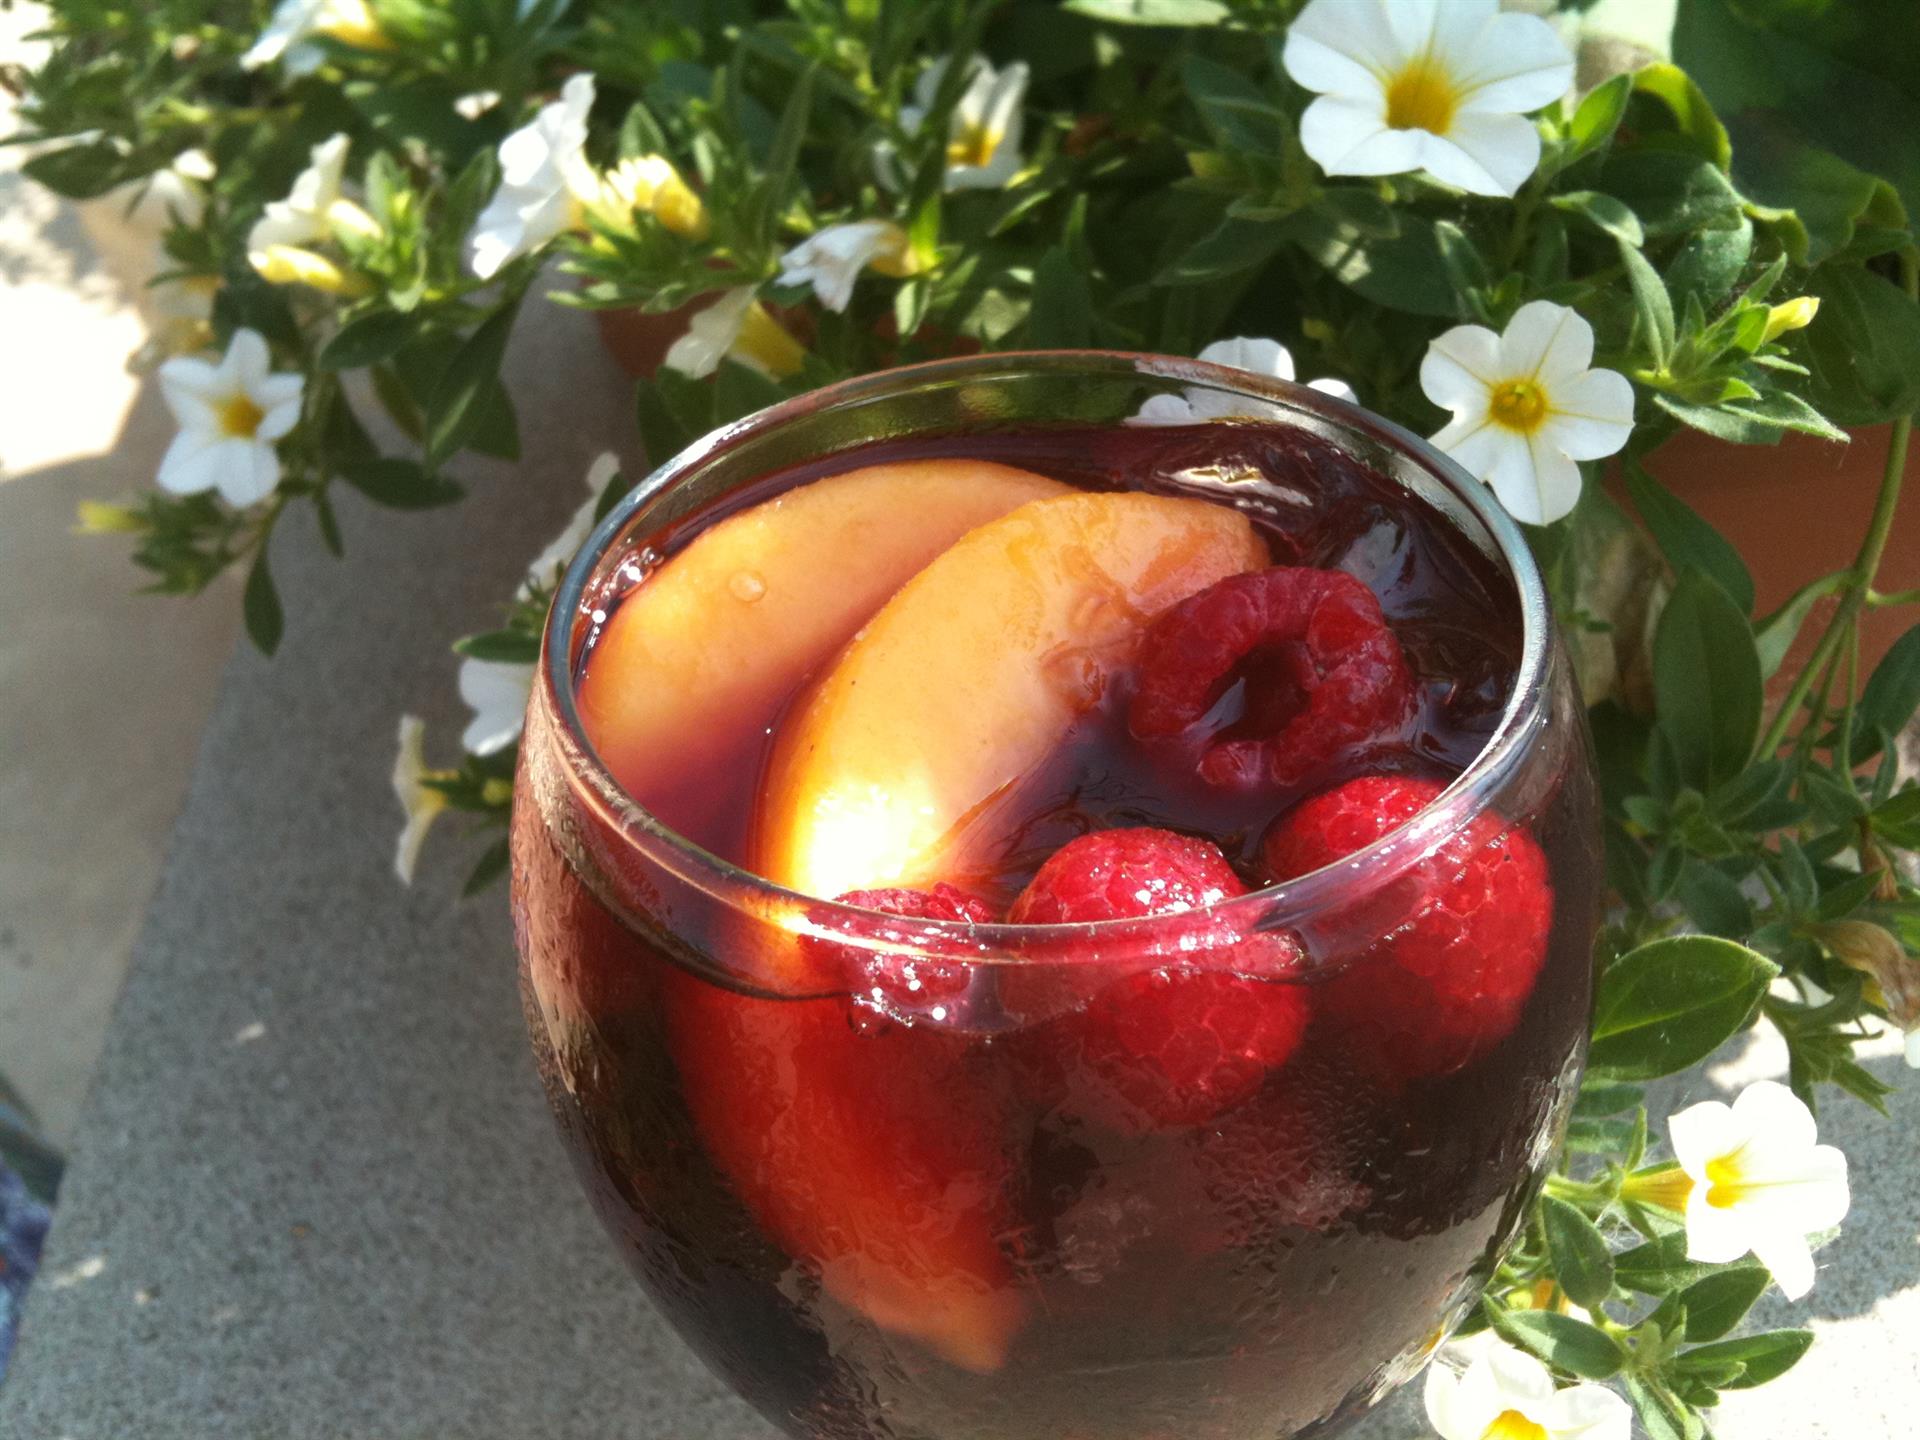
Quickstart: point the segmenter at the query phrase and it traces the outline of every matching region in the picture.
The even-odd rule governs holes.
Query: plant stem
[[[1835,612],[1809,660],[1795,680],[1756,748],[1755,759],[1764,759],[1778,751],[1819,670],[1833,658],[1851,630],[1858,612],[1865,604],[1889,539],[1902,487],[1914,420],[1910,412],[1893,422],[1880,489],[1869,527],[1852,567],[1852,576]],[[1911,252],[1902,256],[1902,276],[1908,295],[1920,294],[1920,275]]]

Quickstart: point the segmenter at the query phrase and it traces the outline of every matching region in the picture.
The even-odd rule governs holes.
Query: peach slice
[[[670,799],[685,782],[707,787],[732,783],[746,742],[766,730],[793,689],[839,649],[893,592],[966,532],[1036,498],[1066,493],[1068,487],[1036,474],[982,460],[944,459],[875,465],[814,481],[717,523],[694,539],[621,603],[589,657],[577,699],[585,731],[617,781],[671,824],[681,822]]]
[[[754,868],[772,880],[808,894],[830,897],[858,888],[919,884],[967,870],[965,822],[995,795],[1039,766],[1131,657],[1147,624],[1164,609],[1226,576],[1268,564],[1268,552],[1243,514],[1215,503],[1140,493],[1075,493],[1033,502],[964,536],[906,584],[864,628],[780,728],[755,822]]]

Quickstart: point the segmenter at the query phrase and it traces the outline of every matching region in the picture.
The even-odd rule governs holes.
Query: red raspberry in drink
[[[1406,1079],[1455,1072],[1499,1043],[1516,1025],[1546,955],[1554,905],[1547,866],[1539,847],[1526,832],[1484,812],[1413,868],[1411,875],[1363,906],[1365,915],[1356,928],[1375,936],[1339,977],[1318,988],[1324,1011],[1391,1073]],[[1319,869],[1373,843],[1432,804],[1445,789],[1438,781],[1375,775],[1354,780],[1306,801],[1278,821],[1262,842],[1263,861],[1272,880],[1284,880]]]

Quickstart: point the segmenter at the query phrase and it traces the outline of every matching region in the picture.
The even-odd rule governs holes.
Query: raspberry
[[[1129,973],[1097,989],[1082,1011],[1048,1030],[1069,1073],[1066,1105],[1097,1123],[1125,1132],[1199,1125],[1246,1099],[1292,1054],[1308,1023],[1308,1002],[1297,987],[1254,977],[1284,974],[1298,954],[1290,939],[1243,932],[1237,922],[1208,912],[1162,951],[1200,960]],[[1097,832],[1072,841],[1047,860],[1014,905],[1009,918],[1018,924],[1070,924],[1183,912],[1244,894],[1247,889],[1214,845],[1169,832],[1144,828]],[[1057,981],[1061,964],[1098,962],[1100,955],[1084,944],[1042,973]]]
[[[876,1023],[874,1013],[909,1024],[922,1015],[940,1019],[957,1008],[974,983],[975,968],[965,963],[881,952],[815,935],[807,937],[806,944],[816,958],[839,967],[856,1000],[855,1028],[867,1029]],[[939,882],[929,891],[901,888],[850,891],[837,897],[836,903],[909,919],[988,924],[996,918],[988,903],[949,884]],[[814,912],[815,924],[870,942],[911,947],[923,940],[923,932],[910,925],[893,926],[863,917],[824,917],[824,912]]]
[[[1300,785],[1328,765],[1394,738],[1414,711],[1414,682],[1376,596],[1365,584],[1342,572],[1276,566],[1224,579],[1164,612],[1147,630],[1140,651],[1137,685],[1129,711],[1129,731],[1143,742],[1187,739],[1237,680],[1245,683],[1246,703],[1237,723],[1204,738],[1196,764],[1202,779],[1220,788]]]
[[[1484,813],[1412,868],[1402,880],[1370,897],[1344,919],[1372,938],[1348,968],[1320,988],[1322,1009],[1346,1031],[1350,1043],[1371,1052],[1387,1071],[1403,1079],[1451,1074],[1487,1052],[1515,1027],[1545,959],[1554,903],[1545,858],[1530,834]],[[1359,778],[1308,800],[1275,823],[1262,842],[1263,861],[1271,877],[1280,881],[1323,867],[1373,842],[1432,804],[1444,787],[1433,781],[1393,776]]]

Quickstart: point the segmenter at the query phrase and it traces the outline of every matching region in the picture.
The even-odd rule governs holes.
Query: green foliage
[[[423,509],[457,504],[462,454],[516,455],[519,438],[501,368],[524,299],[643,312],[667,343],[720,294],[752,285],[805,356],[778,379],[729,357],[705,380],[663,369],[637,384],[638,427],[654,462],[760,406],[849,375],[979,348],[1090,346],[1188,353],[1225,334],[1274,335],[1305,374],[1346,378],[1369,408],[1424,434],[1439,421],[1417,378],[1429,341],[1461,322],[1500,328],[1530,300],[1570,305],[1593,325],[1596,363],[1632,381],[1638,422],[1623,476],[1637,526],[1592,483],[1574,514],[1533,536],[1573,640],[1604,636],[1620,681],[1595,709],[1616,917],[1602,939],[1590,1071],[1568,1123],[1568,1147],[1486,1295],[1481,1320],[1561,1373],[1619,1384],[1654,1437],[1701,1437],[1717,1391],[1763,1383],[1798,1360],[1806,1333],[1733,1334],[1768,1279],[1760,1266],[1689,1263],[1676,1217],[1646,1198],[1650,1132],[1641,1083],[1697,1063],[1755,1024],[1786,1040],[1795,1088],[1812,1104],[1829,1087],[1875,1105],[1886,1088],[1852,1057],[1883,1005],[1830,948],[1836,923],[1875,925],[1903,956],[1920,944],[1920,894],[1902,877],[1920,842],[1920,790],[1900,784],[1886,744],[1920,706],[1920,630],[1864,678],[1854,655],[1865,610],[1920,599],[1874,592],[1920,390],[1920,308],[1911,215],[1920,203],[1920,42],[1900,7],[1694,0],[1681,7],[1675,64],[1616,76],[1538,116],[1541,165],[1512,200],[1468,196],[1422,176],[1328,177],[1300,148],[1303,94],[1279,60],[1294,0],[707,1],[701,4],[376,0],[383,48],[326,40],[315,74],[241,65],[268,7],[238,0],[67,0],[53,11],[51,58],[27,80],[28,175],[64,195],[116,194],[197,147],[215,162],[203,215],[168,229],[165,264],[218,290],[198,345],[254,327],[307,386],[277,491],[255,508],[163,494],[83,510],[83,528],[123,534],[156,590],[189,594],[242,565],[247,633],[270,652],[291,625],[268,569],[268,542],[288,506],[314,505],[323,544],[340,549],[336,504]],[[1757,616],[1754,580],[1737,551],[1641,463],[1683,427],[1743,445],[1895,421],[1883,497],[1854,561]],[[702,224],[606,205],[484,285],[468,269],[465,240],[500,182],[497,146],[583,68],[597,77],[588,162],[664,155],[700,196]],[[975,51],[1032,66],[1022,169],[1001,188],[944,191],[947,121],[966,77],[951,66],[921,126],[902,123],[928,61]],[[247,260],[247,232],[332,133],[351,137],[348,189],[367,217],[315,242],[340,283],[269,285]],[[843,313],[778,280],[783,252],[827,225],[889,219],[908,235],[909,273],[863,272]],[[510,746],[431,781],[488,838],[469,888],[500,874],[514,757]],[[531,663],[548,595],[536,585],[457,650],[475,661]],[[374,405],[405,440],[386,454],[365,427]],[[1598,599],[1621,567],[1639,566],[1621,604]],[[1784,982],[1809,981],[1832,999],[1801,1004]],[[1805,665],[1787,658],[1819,613]]]

